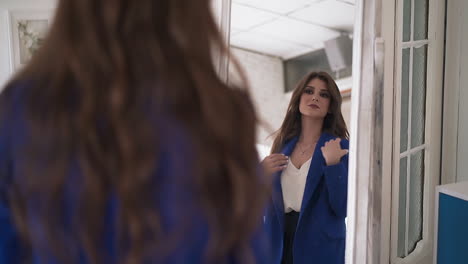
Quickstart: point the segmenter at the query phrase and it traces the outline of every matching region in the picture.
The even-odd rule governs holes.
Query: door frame
[[[383,121],[384,115],[384,77],[385,69],[384,64],[388,55],[385,51],[385,40],[382,34],[382,9],[383,0],[355,0],[355,23],[353,39],[353,86],[351,98],[350,152],[348,182],[348,230],[346,240],[346,263],[353,264],[379,263],[382,255],[382,200],[383,168],[382,164],[384,141]]]
[[[230,36],[231,9],[231,0],[212,0],[212,4],[213,12],[215,19],[218,25],[223,39],[224,39],[226,48],[229,46]],[[218,51],[214,51],[215,66],[221,79],[226,82],[228,81],[229,56],[220,56]]]

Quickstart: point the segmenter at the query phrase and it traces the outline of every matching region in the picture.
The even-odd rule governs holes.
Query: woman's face
[[[329,91],[325,82],[317,78],[314,78],[307,84],[300,98],[299,110],[302,115],[305,116],[317,119],[324,119],[327,114],[329,110],[330,100],[331,96]]]

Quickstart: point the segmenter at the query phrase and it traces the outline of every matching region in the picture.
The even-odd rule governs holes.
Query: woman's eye
[[[313,91],[308,89],[307,88],[304,92],[304,93],[309,94],[313,94]]]
[[[331,96],[327,93],[321,93],[320,96],[324,98],[328,98]]]

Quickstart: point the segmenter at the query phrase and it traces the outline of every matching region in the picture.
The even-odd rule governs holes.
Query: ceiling
[[[279,57],[283,59],[288,59],[322,48],[324,41],[335,38],[342,33],[352,34],[354,21],[354,0],[233,0],[231,12],[231,33],[230,42],[232,46]]]

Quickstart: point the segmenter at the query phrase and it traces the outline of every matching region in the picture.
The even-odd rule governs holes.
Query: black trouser
[[[299,213],[294,211],[285,214],[284,217],[285,223],[284,238],[283,249],[282,264],[293,264],[293,246],[294,238],[298,220],[299,218]]]

